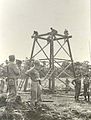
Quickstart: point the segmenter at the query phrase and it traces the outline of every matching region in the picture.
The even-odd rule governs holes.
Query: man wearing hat
[[[85,73],[83,82],[84,92],[84,96],[86,102],[87,100],[89,103],[90,99],[89,88],[90,84],[90,80],[88,74],[86,74]],[[88,100],[87,99],[88,96]]]
[[[41,102],[41,95],[40,84],[39,80],[40,82],[39,68],[40,70],[40,62],[37,60],[34,61],[34,66],[28,70],[27,69],[26,75],[28,75],[31,79],[31,99],[32,105],[34,105],[35,107],[36,103],[38,103],[40,100]]]
[[[14,62],[15,60],[15,56],[14,55],[10,55],[9,58],[9,64],[7,66],[7,76],[8,80],[7,78],[8,87],[8,91],[9,95],[8,94],[8,99],[12,101],[14,98],[15,100],[16,94],[17,96],[16,85],[16,81],[17,77],[19,74],[19,70],[17,66]]]
[[[76,78],[72,81],[72,83],[75,87],[75,100],[76,102],[79,101],[80,92],[81,88],[81,75],[79,73],[77,76],[76,74]]]
[[[21,66],[22,62],[21,60],[16,59],[16,63],[20,70],[21,70]]]

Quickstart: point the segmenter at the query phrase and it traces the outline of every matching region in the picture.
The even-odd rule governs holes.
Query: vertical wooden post
[[[49,67],[49,71],[51,68],[51,41],[50,43],[50,54]],[[53,88],[52,87],[52,80],[53,79],[49,78],[49,89]]]
[[[55,41],[51,40],[51,60],[52,68],[52,72],[54,69],[54,42]],[[53,72],[52,77],[52,90],[56,89],[55,88],[55,78],[53,77],[55,77]]]
[[[29,59],[32,59],[34,51],[35,43],[36,40],[34,38],[33,46],[32,47],[31,58]]]
[[[35,30],[33,35],[35,36],[34,39],[32,50],[31,55],[31,59],[32,59],[34,51],[35,45],[35,43],[37,39],[36,35],[37,37],[38,33],[37,30],[36,32]],[[33,36],[32,37],[33,39]]]
[[[67,30],[65,30],[64,33],[67,41],[69,52],[70,58],[72,63],[73,73],[74,77],[76,77],[75,72],[73,61],[73,59],[70,46],[69,40],[68,36],[69,34]]]
[[[50,40],[50,66],[52,72],[54,69],[54,46],[53,35],[51,35]],[[51,78],[49,80],[49,89],[50,87],[53,91],[55,88],[55,81],[54,74],[52,74]]]
[[[73,61],[73,59],[70,46],[68,37],[67,40],[67,42],[69,50],[69,52],[72,64],[73,72],[74,77],[77,77],[75,75],[75,71]]]

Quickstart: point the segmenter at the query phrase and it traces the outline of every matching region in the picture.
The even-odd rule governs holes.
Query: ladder
[[[48,72],[42,81],[44,81],[50,79],[50,78],[54,72],[55,70],[56,69],[52,70],[52,68],[50,68]],[[44,88],[46,85],[47,81],[46,81],[43,86]]]
[[[43,81],[45,81],[45,80],[50,78],[54,72],[56,70],[51,68],[50,68]]]
[[[20,91],[25,81],[25,79],[21,79],[21,80],[18,86],[18,90]]]

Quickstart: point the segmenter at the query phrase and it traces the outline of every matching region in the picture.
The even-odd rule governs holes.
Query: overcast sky
[[[82,61],[89,60],[90,62],[90,54],[89,49],[90,49],[89,45],[90,41],[90,0],[0,0],[0,61],[7,59],[9,54],[15,54],[17,58],[24,59],[30,56],[32,46],[32,42],[31,35],[32,35],[34,30],[36,30],[40,33],[45,33],[50,31],[49,27],[52,27],[58,30],[58,32],[62,34],[65,28],[69,30],[69,32],[72,36],[72,38],[70,41],[73,57],[75,61]]]

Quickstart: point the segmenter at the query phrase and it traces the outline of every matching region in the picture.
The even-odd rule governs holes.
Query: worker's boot
[[[77,101],[77,97],[75,95],[75,101]]]
[[[79,96],[77,96],[77,102],[81,102],[79,100]]]
[[[75,96],[75,101],[78,102],[79,100],[77,96]]]
[[[85,95],[84,97],[85,99],[83,100],[87,101],[87,99]]]
[[[88,93],[88,102],[90,102],[90,95]]]

